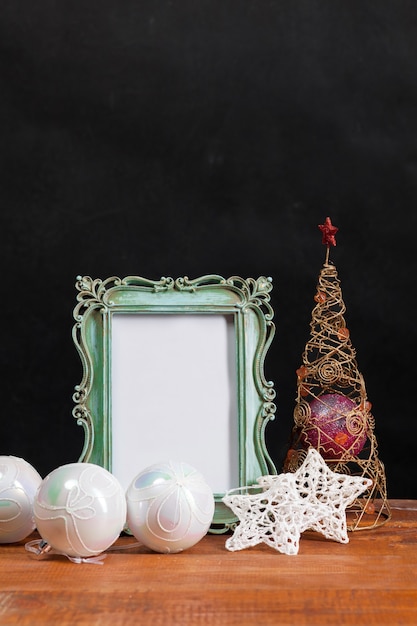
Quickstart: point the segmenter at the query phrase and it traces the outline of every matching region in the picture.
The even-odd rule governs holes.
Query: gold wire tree
[[[326,247],[326,258],[319,277],[310,327],[310,338],[304,349],[301,366],[297,370],[297,392],[291,441],[284,465],[284,471],[294,472],[304,461],[309,447],[316,447],[333,472],[356,475],[372,479],[372,485],[347,511],[349,531],[376,527],[389,519],[391,515],[387,497],[385,472],[383,464],[378,457],[378,448],[374,430],[375,422],[371,410],[372,406],[367,397],[364,379],[358,368],[356,355],[344,317],[346,309],[336,268],[329,260],[330,246],[336,246],[336,234],[338,230],[327,216],[324,224],[319,225],[322,235],[322,242]]]

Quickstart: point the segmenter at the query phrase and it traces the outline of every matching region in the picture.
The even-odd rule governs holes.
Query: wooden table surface
[[[348,545],[332,542],[313,532],[302,534],[298,556],[283,555],[264,545],[237,552],[226,551],[224,535],[208,535],[195,546],[182,553],[168,555],[156,554],[143,547],[109,551],[103,565],[75,564],[62,556],[52,555],[37,561],[24,548],[26,541],[12,545],[0,545],[0,625],[38,626],[111,625],[159,626],[240,625],[344,626],[417,624],[417,500],[392,500],[392,519],[379,528],[351,533]],[[114,547],[132,544],[132,537],[122,536]]]

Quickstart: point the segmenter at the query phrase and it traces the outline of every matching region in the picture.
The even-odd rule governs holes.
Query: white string
[[[103,565],[103,561],[106,556],[107,555],[103,553],[96,556],[88,557],[78,557],[72,556],[54,549],[42,540],[33,540],[25,544],[25,549],[29,552],[35,554],[38,558],[42,558],[47,555],[52,554],[61,555],[67,557],[72,562],[78,564],[82,563]]]
[[[51,554],[59,555],[67,557],[72,562],[78,564],[82,563],[104,565],[103,561],[107,556],[105,552],[95,556],[87,557],[71,556],[64,552],[59,551],[51,547],[48,543],[41,539],[37,540],[33,540],[25,544],[25,550],[33,554],[39,559]],[[126,545],[114,545],[108,548],[106,552],[120,550],[126,550],[138,547],[142,545],[139,541],[134,543],[130,543]]]
[[[143,546],[143,544],[139,542],[133,542],[135,543],[131,543],[123,545],[114,545],[108,548],[107,552],[112,551],[127,550]]]

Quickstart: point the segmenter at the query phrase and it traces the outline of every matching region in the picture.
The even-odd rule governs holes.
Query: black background
[[[1,402],[0,453],[22,456],[44,475],[58,465],[79,459],[84,434],[71,415],[73,388],[81,380],[81,363],[71,340],[76,274],[105,278],[135,274],[154,279],[214,273],[247,277],[272,276],[277,334],[266,360],[266,376],[275,382],[278,415],[268,428],[268,447],[280,469],[292,423],[297,369],[308,333],[316,283],[326,253],[317,226],[328,214],[340,229],[332,256],[341,279],[348,327],[373,408],[381,458],[386,466],[389,497],[417,497],[415,484],[417,432],[414,397],[416,337],[414,306],[417,180],[417,5],[413,0],[337,1],[183,0],[101,1],[5,0],[0,3],[0,147],[1,273]]]

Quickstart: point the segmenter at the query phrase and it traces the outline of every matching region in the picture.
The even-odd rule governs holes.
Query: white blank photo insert
[[[174,460],[187,463],[202,473],[214,493],[222,493],[239,485],[236,346],[233,316],[212,314],[113,314],[111,327],[112,471],[126,490],[135,476],[149,466],[162,461]]]

